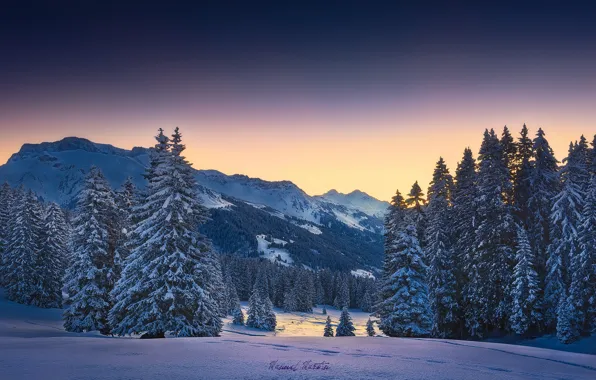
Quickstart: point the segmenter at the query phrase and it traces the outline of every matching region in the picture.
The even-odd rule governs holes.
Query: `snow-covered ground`
[[[325,338],[319,336],[323,328],[321,310],[317,308],[313,314],[278,314],[279,327],[284,329],[275,334],[230,326],[227,321],[222,336],[218,338],[197,338],[146,340],[102,337],[96,334],[74,334],[65,332],[62,327],[61,310],[53,309],[46,310],[17,304],[4,300],[0,291],[0,379],[36,379],[52,380],[73,379],[172,379],[179,380],[212,379],[467,379],[596,379],[596,356],[522,346],[491,343],[419,339],[404,339],[377,337]],[[363,333],[363,325],[368,316],[364,313],[352,312],[359,336]],[[336,323],[339,312],[328,308],[329,313]]]
[[[270,248],[269,246],[273,243],[280,245],[284,245],[288,243],[282,239],[273,238],[273,241],[268,241],[266,235],[257,235],[256,237],[258,245],[257,251],[259,252],[261,256],[273,262],[278,262],[284,266],[288,266],[294,262],[290,254],[286,249],[280,248]]]

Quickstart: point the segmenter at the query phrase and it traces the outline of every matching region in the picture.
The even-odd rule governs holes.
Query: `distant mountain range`
[[[213,220],[205,227],[209,236],[221,250],[235,252],[250,256],[265,255],[262,243],[257,245],[257,235],[270,235],[272,239],[281,239],[288,242],[283,249],[287,250],[295,264],[353,269],[371,269],[380,265],[382,252],[382,217],[389,204],[357,190],[345,195],[334,190],[318,196],[310,196],[289,180],[272,182],[240,175],[227,175],[215,170],[196,170],[196,179],[199,185],[198,192],[205,206],[212,210]],[[149,149],[138,147],[128,150],[75,137],[69,137],[56,142],[36,144],[25,144],[18,153],[13,154],[6,164],[0,166],[0,181],[6,181],[13,186],[23,185],[33,190],[45,200],[54,201],[67,208],[72,208],[83,183],[83,178],[93,164],[100,168],[111,185],[116,189],[130,176],[139,189],[145,186],[143,175],[149,162]],[[222,231],[230,228],[232,222],[239,224],[232,229],[237,236],[225,236]]]

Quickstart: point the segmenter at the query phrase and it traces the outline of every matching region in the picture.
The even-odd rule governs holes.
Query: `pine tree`
[[[227,302],[227,314],[234,315],[234,311],[239,307],[240,301],[236,289],[236,287],[232,280],[230,273],[228,272],[226,275],[225,284],[226,288]]]
[[[66,221],[62,209],[55,203],[51,203],[48,207],[43,223],[44,227],[41,231],[39,236],[41,240],[37,264],[38,270],[42,279],[41,291],[36,302],[37,306],[49,308],[60,308],[62,304],[62,299],[63,279],[68,258],[68,241]]]
[[[542,316],[541,290],[538,276],[535,269],[535,262],[534,258],[525,229],[522,227],[518,227],[517,236],[516,255],[515,259],[516,263],[513,275],[512,300],[512,308],[510,320],[513,331],[519,335],[523,335],[529,332],[537,332],[543,319]]]
[[[334,306],[338,309],[342,309],[345,307],[349,307],[350,301],[350,295],[348,283],[348,279],[347,275],[343,275],[339,274],[337,278],[336,286],[337,292],[336,298],[334,300]]]
[[[428,223],[426,232],[427,244],[425,251],[429,267],[428,277],[430,306],[433,314],[433,335],[440,337],[452,337],[457,335],[459,322],[458,288],[456,278],[454,254],[450,237],[451,217],[450,199],[453,186],[452,178],[442,158],[441,157],[436,166],[428,193],[429,200],[426,213]]]
[[[223,325],[220,317],[221,307],[209,292],[214,290],[209,281],[213,279],[210,242],[198,230],[198,226],[206,221],[208,211],[197,200],[196,185],[190,165],[182,155],[185,147],[181,142],[181,136],[177,127],[170,141],[160,129],[148,174],[149,182],[147,196],[144,201],[134,208],[135,220],[139,221],[135,226],[132,234],[134,247],[127,259],[122,275],[113,292],[115,304],[110,313],[110,319],[116,335],[139,334],[149,337],[162,337],[167,333],[180,337],[218,336]]]
[[[242,310],[238,304],[238,307],[234,309],[232,313],[233,319],[233,324],[238,325],[244,325],[245,321],[244,314]]]
[[[552,233],[552,242],[548,248],[549,260],[547,264],[549,270],[546,280],[545,296],[546,306],[546,319],[547,327],[552,329],[555,323],[555,317],[570,318],[572,316],[558,316],[559,302],[569,302],[564,298],[562,298],[563,290],[567,290],[570,283],[571,272],[580,268],[570,268],[574,264],[581,266],[576,257],[580,252],[580,247],[578,241],[578,231],[581,221],[581,215],[585,199],[584,180],[588,173],[585,152],[579,149],[577,145],[570,144],[568,157],[565,164],[560,173],[562,184],[561,190],[555,198],[551,215]],[[559,336],[575,335],[575,332],[563,333],[558,330],[561,323],[557,323],[557,332]],[[573,308],[562,305],[562,310],[570,310]]]
[[[468,307],[466,314],[466,322],[470,335],[480,337],[494,329],[505,329],[510,307],[510,288],[513,259],[514,223],[510,208],[505,201],[504,195],[505,183],[509,181],[509,174],[504,162],[502,151],[499,141],[493,130],[485,130],[484,137],[479,156],[480,162],[478,176],[478,192],[476,201],[478,214],[478,226],[476,230],[476,249],[469,265],[471,270],[468,274],[469,280],[466,291]]]
[[[475,251],[474,247],[476,238],[475,233],[478,221],[476,204],[477,194],[477,183],[476,164],[471,149],[466,148],[456,171],[455,182],[452,198],[452,225],[451,229],[454,251],[456,278],[458,285],[458,294],[460,294],[459,304],[461,304],[459,320],[464,321],[465,312],[468,307],[468,303],[473,295],[474,289],[467,286],[470,275],[474,273],[475,268],[474,264]],[[460,333],[464,334],[464,326],[459,326]]]
[[[534,252],[537,271],[542,286],[546,291],[545,279],[547,275],[547,258],[548,260],[547,248],[550,244],[551,240],[551,231],[550,216],[553,204],[553,200],[559,191],[559,180],[557,170],[558,163],[542,129],[539,129],[533,143],[533,159],[531,166],[529,186],[531,190],[527,205],[528,213],[527,221],[530,244]],[[549,318],[545,314],[545,321],[549,324]]]
[[[562,173],[564,184],[564,190],[572,192],[575,196],[570,196],[570,203],[566,206],[571,209],[570,217],[563,216],[561,223],[578,223],[577,227],[570,225],[568,229],[572,241],[564,244],[563,249],[570,248],[569,267],[568,276],[570,280],[568,295],[560,309],[565,315],[558,314],[559,319],[557,325],[557,334],[560,340],[565,343],[570,343],[578,339],[582,335],[589,333],[592,326],[593,319],[591,302],[596,286],[594,275],[594,253],[596,245],[594,234],[596,223],[596,197],[594,185],[594,177],[592,173],[592,183],[587,185],[583,184],[586,176],[590,173],[587,160],[587,149],[583,136],[579,144],[574,147],[574,157],[570,157]],[[581,206],[576,204],[583,201],[582,215],[578,218],[576,213]],[[556,205],[558,211],[561,205],[557,202],[564,200],[558,198]],[[581,191],[584,195],[576,193]]]
[[[513,196],[513,188],[511,180],[514,178],[516,170],[516,165],[517,147],[511,134],[506,125],[503,130],[501,138],[499,142],[501,147],[502,155],[505,167],[508,171],[508,178],[509,180],[504,183],[505,202],[511,205],[514,203]]]
[[[376,332],[374,328],[374,325],[370,318],[369,318],[367,322],[366,328],[367,334],[370,337],[374,337],[376,334]]]
[[[355,329],[353,325],[352,320],[349,313],[347,308],[345,306],[342,310],[339,322],[336,329],[336,337],[347,336],[355,336],[354,331]]]
[[[40,243],[40,234],[43,227],[43,222],[40,205],[32,191],[25,192],[21,187],[15,198],[15,206],[11,208],[12,213],[9,223],[8,242],[4,259],[3,271],[7,285],[7,298],[18,303],[42,306],[43,280],[39,259]]]
[[[9,226],[11,215],[11,208],[14,202],[13,189],[5,182],[0,188],[0,286],[5,286],[6,284],[3,271],[4,266],[3,262],[3,258],[6,253],[6,249],[8,244]]]
[[[324,337],[332,337],[334,336],[334,332],[331,324],[331,320],[330,316],[327,316],[324,332]]]
[[[73,222],[75,226],[74,237],[74,244],[77,250],[72,264],[67,273],[67,281],[66,288],[69,296],[66,302],[66,309],[64,313],[64,325],[66,330],[72,332],[99,331],[103,334],[107,334],[111,331],[108,322],[108,313],[111,307],[111,301],[110,292],[112,288],[111,276],[114,269],[114,259],[110,252],[109,220],[114,204],[111,190],[101,171],[97,167],[92,167],[85,180],[85,186],[79,195],[77,203],[77,216]]]
[[[276,327],[276,316],[273,310],[273,306],[268,296],[266,274],[262,271],[260,271],[257,277],[249,302],[247,326],[268,331],[274,331]]]
[[[413,213],[411,217],[414,222],[416,226],[417,236],[419,241],[422,248],[424,248],[426,242],[424,233],[426,228],[426,220],[424,206],[426,202],[424,198],[424,194],[417,181],[413,185],[405,201],[406,205],[412,208],[411,212]]]
[[[531,160],[534,155],[532,140],[528,136],[528,129],[524,123],[517,142],[517,152],[515,158],[515,169],[513,173],[513,201],[515,213],[518,219],[524,227],[528,228],[528,220],[530,213],[528,206],[529,199],[532,192],[530,184],[532,172]]]
[[[428,294],[428,287],[426,282],[427,268],[422,259],[423,252],[419,245],[415,226],[411,223],[399,233],[391,248],[392,254],[391,261],[395,271],[391,276],[387,276],[388,281],[384,286],[384,298],[378,309],[381,320],[379,327],[387,336],[424,337],[429,335],[432,327],[432,317],[429,305]]]

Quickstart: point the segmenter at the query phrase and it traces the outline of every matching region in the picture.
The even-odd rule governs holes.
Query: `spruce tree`
[[[450,199],[453,186],[452,178],[442,158],[441,157],[436,166],[428,193],[429,200],[426,213],[428,223],[426,232],[427,244],[425,251],[429,267],[428,278],[430,307],[433,314],[433,335],[440,337],[452,337],[457,335],[459,322],[458,288],[456,280],[455,263],[450,231],[451,225],[451,212]]]
[[[257,277],[249,302],[248,316],[246,325],[251,327],[268,331],[274,331],[276,327],[276,316],[273,310],[273,306],[269,297],[266,276],[264,271],[260,271]]]
[[[468,306],[466,314],[466,322],[470,335],[480,337],[494,329],[505,329],[510,307],[510,294],[511,274],[513,266],[514,224],[510,208],[504,197],[506,184],[509,180],[509,174],[504,162],[502,150],[498,139],[493,130],[485,130],[484,137],[479,156],[478,191],[476,202],[478,215],[478,226],[476,230],[476,249],[469,265],[471,270],[468,274],[469,281],[466,293]]]
[[[226,312],[230,315],[234,315],[234,311],[239,307],[240,301],[236,289],[236,287],[232,280],[230,273],[228,272],[225,277],[225,281],[227,300],[226,299],[227,304],[227,308]]]
[[[545,280],[547,273],[547,268],[546,264],[548,259],[547,248],[551,241],[551,229],[550,216],[553,204],[553,201],[559,190],[559,180],[557,170],[558,163],[542,129],[539,129],[533,143],[533,160],[531,161],[530,182],[529,186],[531,190],[527,205],[528,213],[527,223],[528,227],[528,234],[536,262],[537,271],[541,284],[545,284]],[[545,321],[549,324],[549,318],[545,315]],[[545,289],[545,285],[541,286]]]
[[[424,207],[426,203],[424,198],[424,194],[417,181],[413,185],[405,201],[406,205],[411,207],[411,217],[415,224],[417,233],[417,236],[421,246],[424,248],[426,242],[424,233],[426,228],[426,219]]]
[[[568,302],[567,298],[562,298],[568,288],[572,271],[580,268],[570,268],[574,264],[580,265],[575,256],[580,254],[578,235],[585,198],[584,179],[588,172],[586,162],[585,152],[581,151],[577,145],[570,144],[568,156],[560,173],[562,184],[561,190],[555,198],[551,214],[552,234],[552,241],[548,249],[549,258],[547,265],[549,270],[547,275],[545,291],[546,311],[546,319],[547,327],[553,329],[555,322],[555,318],[572,318],[558,314],[559,302]],[[559,327],[568,323],[561,324],[557,322],[557,332],[558,336],[574,335],[574,332],[563,333]],[[562,304],[562,310],[568,311],[573,309]]]
[[[244,314],[238,303],[238,306],[232,311],[233,321],[232,323],[236,325],[244,325],[245,321]]]
[[[350,295],[349,290],[348,279],[347,275],[341,275],[341,274],[337,276],[337,280],[336,284],[337,294],[334,300],[334,306],[338,309],[342,309],[345,307],[349,307],[350,301]]]
[[[347,336],[355,336],[354,331],[355,329],[353,325],[352,320],[346,306],[342,310],[339,322],[336,329],[336,337]]]
[[[3,270],[6,283],[6,293],[9,300],[24,304],[39,306],[43,306],[43,278],[39,260],[40,242],[40,236],[43,226],[42,210],[33,192],[24,190],[21,186],[15,198],[15,205],[11,208],[12,214],[9,223],[8,242],[3,264]]]
[[[42,279],[42,288],[36,303],[37,306],[49,308],[60,308],[62,304],[62,296],[63,282],[68,256],[68,241],[66,221],[62,209],[55,203],[51,203],[47,209],[43,223],[44,228],[40,232],[41,243],[38,258],[38,270]]]
[[[331,320],[330,316],[327,316],[326,322],[324,330],[324,337],[333,337],[334,335],[334,333],[333,328],[331,324]]]
[[[14,199],[14,190],[5,182],[0,188],[0,286],[5,286],[6,284],[4,278],[3,267],[4,269],[3,258],[6,253],[6,248],[7,248],[11,214],[11,208],[13,207]]]
[[[517,147],[511,134],[506,125],[503,130],[501,138],[499,142],[501,147],[503,163],[508,172],[508,181],[505,182],[503,190],[505,194],[505,202],[511,205],[513,204],[513,186],[511,180],[514,178],[516,170],[516,165]]]
[[[376,334],[376,332],[374,328],[374,325],[370,318],[369,318],[367,322],[366,329],[367,335],[370,337],[374,337]]]
[[[78,198],[76,211],[77,215],[73,223],[75,227],[74,234],[74,245],[76,249],[74,260],[67,273],[66,286],[68,297],[64,314],[64,326],[66,330],[72,332],[99,331],[103,334],[110,334],[110,327],[108,323],[108,313],[111,307],[111,298],[112,282],[110,277],[114,272],[114,264],[113,257],[109,251],[110,236],[109,235],[111,214],[114,204],[110,187],[100,170],[93,166],[85,179],[85,185]]]
[[[136,205],[137,189],[129,176],[120,189],[115,195],[116,209],[116,216],[114,221],[116,225],[114,230],[115,236],[115,251],[114,255],[115,269],[115,281],[120,278],[124,263],[130,253],[131,245],[129,238],[132,232],[133,220],[133,209]]]
[[[211,246],[209,242],[198,230],[198,226],[206,221],[208,212],[197,200],[196,185],[191,167],[182,154],[185,148],[177,127],[171,141],[160,131],[156,138],[157,143],[152,155],[152,164],[148,173],[149,182],[146,199],[133,209],[136,223],[132,234],[134,247],[126,260],[122,275],[113,292],[115,304],[110,313],[110,319],[116,335],[143,334],[147,337],[162,337],[167,333],[180,337],[218,336],[223,325],[220,316],[221,309],[211,293],[214,289],[208,281],[212,279]]]
[[[411,222],[403,230],[398,232],[397,238],[391,247],[393,264],[395,271],[391,276],[387,276],[388,281],[384,286],[384,298],[378,309],[378,314],[381,319],[379,327],[387,336],[423,337],[429,335],[432,327],[432,316],[429,305],[427,280],[427,267],[422,260],[423,252],[418,242],[415,225]]]
[[[524,123],[517,142],[517,152],[515,158],[515,169],[513,173],[513,202],[515,214],[524,227],[528,229],[528,219],[531,212],[528,208],[528,204],[532,189],[530,184],[532,172],[531,160],[534,155],[532,140],[528,136],[528,129]]]
[[[535,269],[535,262],[534,258],[525,229],[520,226],[517,232],[516,254],[515,259],[516,263],[513,274],[512,299],[512,307],[510,320],[513,331],[519,335],[523,335],[529,332],[538,332],[542,321],[542,306],[541,297],[542,293],[538,276]]]

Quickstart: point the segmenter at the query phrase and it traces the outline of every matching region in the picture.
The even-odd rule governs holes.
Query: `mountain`
[[[370,216],[381,218],[385,215],[390,204],[387,202],[379,200],[359,190],[355,190],[348,194],[341,193],[333,189],[322,195],[317,196],[315,197],[334,204],[341,205],[361,211]]]
[[[211,209],[213,219],[205,228],[206,233],[221,250],[252,256],[275,250],[275,239],[289,242],[285,247],[295,264],[303,264],[310,267],[333,267],[347,269],[369,269],[380,266],[382,251],[382,222],[377,213],[371,211],[371,200],[357,202],[357,197],[346,196],[351,202],[323,196],[312,197],[290,181],[271,182],[242,175],[226,175],[215,170],[196,170],[198,193],[205,206]],[[113,188],[117,189],[129,176],[139,189],[145,186],[144,172],[149,162],[149,149],[138,147],[128,150],[105,144],[98,144],[82,138],[69,137],[56,142],[36,144],[26,144],[0,168],[0,181],[6,181],[13,186],[24,186],[33,190],[44,200],[55,201],[64,207],[72,208],[85,176],[91,166],[99,167]],[[267,252],[263,252],[265,240],[258,241],[260,234],[269,236]]]

